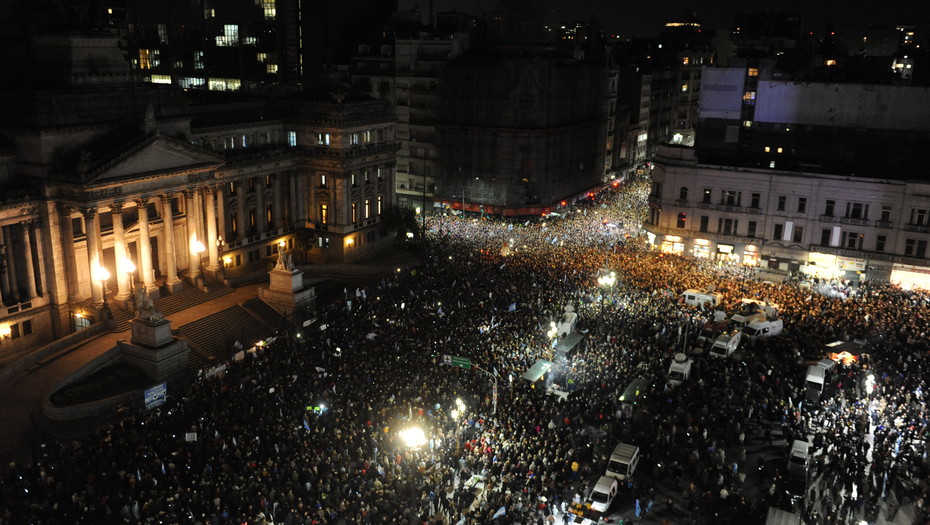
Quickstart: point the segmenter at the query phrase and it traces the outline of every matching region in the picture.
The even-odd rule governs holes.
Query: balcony
[[[906,231],[920,233],[930,233],[930,226],[926,225],[916,224],[905,224],[902,229]]]
[[[715,205],[711,203],[702,201],[697,203],[697,207],[700,209],[708,209],[712,210],[717,208]]]
[[[870,222],[868,219],[860,218],[846,217],[842,217],[840,220],[841,223],[846,224],[862,226],[869,226]]]
[[[676,206],[683,207],[688,207],[689,205],[689,201],[687,200],[680,199],[675,201]]]
[[[878,228],[888,229],[892,229],[893,225],[891,221],[889,221],[879,220],[875,222],[875,226]]]
[[[838,222],[838,218],[832,215],[821,215],[820,217],[820,221],[822,222],[829,223]]]

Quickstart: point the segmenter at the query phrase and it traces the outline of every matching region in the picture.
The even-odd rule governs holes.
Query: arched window
[[[688,188],[686,187],[681,187],[680,190],[679,196],[679,200],[687,201],[688,197]]]

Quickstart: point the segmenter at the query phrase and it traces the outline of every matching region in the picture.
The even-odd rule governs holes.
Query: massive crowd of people
[[[613,508],[632,509],[624,517],[683,523],[763,522],[769,506],[795,509],[811,523],[847,523],[859,516],[872,521],[905,505],[920,524],[927,521],[925,382],[928,368],[929,296],[882,283],[865,283],[844,299],[820,294],[795,284],[777,285],[755,279],[749,270],[650,250],[640,233],[647,183],[639,181],[588,198],[561,216],[512,223],[483,217],[432,216],[421,262],[415,268],[346,294],[321,310],[318,324],[300,333],[285,333],[228,365],[224,374],[191,383],[160,409],[125,416],[85,440],[59,444],[33,465],[11,465],[3,479],[0,523],[200,523],[205,524],[562,523],[573,517],[565,511],[584,502],[614,445],[623,440],[640,446],[644,458]],[[711,311],[679,302],[682,290],[712,286],[725,296],[724,305],[747,296],[777,303],[786,330],[775,338],[747,342],[734,359],[696,359],[691,379],[672,389],[664,381],[673,354],[687,350]],[[805,398],[803,362],[821,358],[829,341],[863,341],[859,363],[838,366],[830,375],[824,401],[814,405]],[[812,438],[812,460],[804,494],[794,501],[788,493],[784,444],[796,438]],[[580,316],[575,330],[585,337],[568,355],[557,355],[548,329],[570,304]],[[632,412],[624,414],[619,394],[638,376],[650,385]],[[528,381],[522,376],[541,357],[556,363],[542,381]],[[411,427],[423,430],[424,442],[412,445],[400,437]],[[619,281],[605,289],[596,282],[605,270],[615,271]],[[443,356],[468,358],[472,367],[447,365]],[[874,374],[875,391],[865,392],[865,373]],[[563,398],[546,393],[552,384],[569,393]]]

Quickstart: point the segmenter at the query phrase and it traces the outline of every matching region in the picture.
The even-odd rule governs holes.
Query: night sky
[[[925,0],[776,0],[598,0],[546,0],[545,4],[559,21],[588,20],[595,16],[601,22],[607,34],[615,33],[621,36],[657,36],[666,21],[696,12],[705,28],[729,27],[736,12],[757,13],[773,7],[801,15],[804,29],[820,34],[828,23],[832,23],[835,30],[864,27],[873,24],[897,25],[902,24],[917,25],[918,41],[924,40],[930,31],[930,3]],[[434,12],[453,9],[474,14],[493,9],[498,5],[498,0],[432,0]],[[428,9],[431,0],[400,0],[400,6],[418,4],[422,11]]]

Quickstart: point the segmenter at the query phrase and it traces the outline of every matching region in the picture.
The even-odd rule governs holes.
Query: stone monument
[[[145,287],[140,285],[135,292],[135,317],[130,321],[132,334],[130,344],[122,343],[124,354],[129,362],[139,367],[154,379],[159,380],[173,379],[187,370],[189,348],[186,340],[172,336],[170,323],[155,306]]]
[[[278,259],[276,265],[270,272],[270,287],[259,289],[259,297],[267,304],[283,315],[294,312],[298,309],[315,307],[315,288],[304,285],[303,272],[295,267],[291,254],[285,252],[282,246],[278,244]]]

